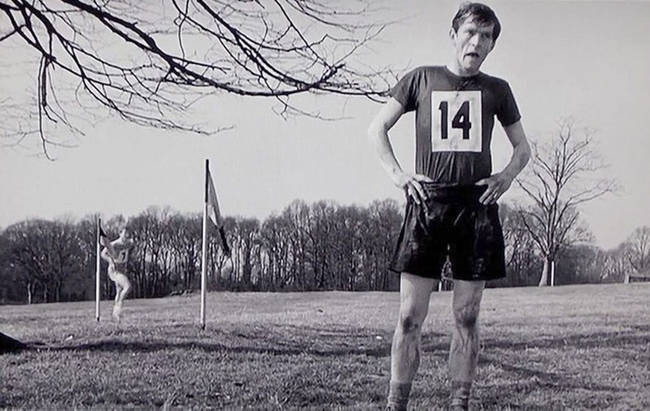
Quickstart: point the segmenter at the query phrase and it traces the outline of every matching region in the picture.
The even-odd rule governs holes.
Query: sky
[[[86,129],[74,148],[54,149],[55,162],[34,155],[34,149],[0,146],[0,228],[28,218],[78,218],[97,212],[108,218],[115,215],[135,216],[151,206],[169,207],[184,214],[202,212],[204,160],[208,158],[224,215],[264,218],[281,211],[297,198],[309,202],[332,200],[340,204],[367,205],[374,200],[392,198],[402,201],[402,191],[393,185],[381,167],[365,131],[381,105],[366,99],[331,96],[305,96],[296,101],[303,107],[346,118],[334,122],[305,117],[282,118],[273,112],[274,101],[221,95],[204,101],[196,110],[213,125],[234,127],[210,137],[144,128],[110,119]],[[646,181],[650,173],[650,133],[646,124],[650,103],[649,1],[494,1],[484,2],[494,8],[504,29],[481,71],[507,80],[514,92],[529,139],[542,141],[551,137],[560,118],[570,117],[591,131],[595,147],[609,167],[606,174],[620,184],[622,190],[584,205],[580,211],[594,235],[594,244],[606,248],[616,247],[638,227],[650,224],[650,193]],[[367,53],[368,65],[403,67],[447,64],[452,55],[448,35],[450,22],[457,9],[459,1],[401,0],[399,9],[386,7],[385,18],[401,20],[387,29]],[[398,159],[406,170],[414,169],[414,115],[406,114],[389,133]],[[496,124],[492,147],[495,172],[504,167],[510,156],[510,147],[501,128]],[[0,76],[0,96],[16,90],[10,75]],[[513,188],[501,201],[523,200],[522,193]],[[35,69],[31,67],[11,66],[12,73]],[[10,70],[8,65],[0,65],[0,72]]]

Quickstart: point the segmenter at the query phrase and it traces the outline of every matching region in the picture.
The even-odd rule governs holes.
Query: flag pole
[[[96,321],[100,322],[100,270],[101,266],[100,261],[100,253],[101,251],[100,240],[101,218],[98,218],[97,222],[96,237],[96,260],[95,291],[95,313]]]
[[[205,185],[203,218],[202,235],[202,259],[201,282],[201,296],[200,321],[201,329],[205,330],[206,304],[206,294],[207,272],[207,231],[208,197],[208,187],[209,159],[205,159]]]

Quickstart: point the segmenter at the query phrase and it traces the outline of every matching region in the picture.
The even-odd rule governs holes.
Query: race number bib
[[[114,262],[117,264],[123,264],[127,262],[128,261],[129,253],[129,249],[123,245],[119,244],[121,245],[114,245],[114,249],[115,253],[114,258]]]
[[[481,115],[482,111],[481,96],[481,91],[433,91],[431,99],[432,103],[431,122],[432,152],[439,152],[450,151],[457,152],[482,152],[482,122]]]
[[[126,250],[120,250],[117,257],[116,262],[120,264],[125,263],[128,261],[128,250],[124,249]]]

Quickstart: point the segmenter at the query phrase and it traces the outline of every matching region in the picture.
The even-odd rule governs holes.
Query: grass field
[[[123,322],[116,324],[110,318],[111,302],[102,302],[103,321],[94,322],[94,302],[0,307],[0,331],[39,348],[0,356],[0,408],[77,409],[151,408],[276,409],[377,409],[383,407],[389,376],[390,344],[398,308],[398,293],[212,293],[208,295],[208,323],[205,332],[198,327],[199,295],[150,300],[126,300]],[[481,316],[483,342],[477,382],[471,405],[477,409],[650,409],[650,284],[642,284],[503,289],[486,289]],[[451,323],[449,292],[433,293],[430,314],[424,326],[422,363],[412,392],[412,409],[444,409],[448,397],[447,356]]]

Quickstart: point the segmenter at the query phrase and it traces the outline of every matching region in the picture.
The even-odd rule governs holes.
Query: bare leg
[[[435,280],[421,277],[406,273],[401,273],[400,294],[401,299],[399,317],[392,343],[391,356],[391,376],[388,409],[402,410],[406,409],[412,381],[417,371],[420,360],[420,350],[421,328],[428,312],[430,296]]]
[[[115,300],[112,314],[115,320],[119,321],[120,317],[121,308],[120,299],[122,288],[117,282],[115,282],[116,290]]]
[[[115,298],[115,302],[116,304],[119,300],[119,298],[121,291],[122,288],[121,287],[117,282],[115,282],[116,292]]]
[[[453,311],[455,323],[453,330],[449,360],[452,385],[452,409],[468,409],[471,385],[476,373],[479,348],[479,340],[478,319],[482,295],[485,285],[484,281],[468,281],[454,280]]]
[[[115,303],[113,311],[113,315],[115,319],[119,321],[120,319],[122,308],[122,303],[124,299],[130,290],[131,286],[130,282],[126,276],[122,273],[116,272],[114,275],[116,287],[116,296]]]
[[[122,288],[119,298],[119,302],[121,303],[126,297],[130,291],[131,289],[131,284],[127,277],[124,275],[121,276],[123,277],[121,282]]]

